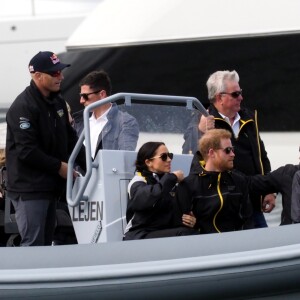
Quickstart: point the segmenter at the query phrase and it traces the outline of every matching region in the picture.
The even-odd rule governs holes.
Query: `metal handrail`
[[[118,93],[103,99],[95,102],[85,107],[83,114],[84,122],[84,129],[81,134],[68,161],[67,186],[66,196],[68,205],[73,207],[78,205],[80,201],[84,200],[87,201],[88,199],[84,194],[84,193],[92,174],[92,169],[98,167],[97,163],[93,162],[91,151],[90,132],[89,121],[90,113],[96,108],[108,103],[116,102],[123,99],[125,105],[129,106],[136,101],[138,103],[148,102],[158,103],[165,105],[172,103],[175,105],[180,105],[185,106],[189,109],[195,108],[200,111],[203,115],[207,116],[208,113],[199,100],[193,97],[178,96],[160,95],[145,94],[131,93]],[[75,160],[82,146],[84,140],[85,140],[86,162],[86,173],[83,178],[83,181],[74,200],[72,198],[73,174],[73,169],[75,164]]]

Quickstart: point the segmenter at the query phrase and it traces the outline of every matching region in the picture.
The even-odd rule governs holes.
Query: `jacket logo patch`
[[[57,114],[60,116],[58,117],[63,117],[64,113],[63,109],[61,109],[57,111]]]
[[[30,128],[31,124],[30,126],[30,122],[29,119],[22,117],[20,117],[20,123],[19,121],[20,125],[21,130],[22,129],[26,129]]]

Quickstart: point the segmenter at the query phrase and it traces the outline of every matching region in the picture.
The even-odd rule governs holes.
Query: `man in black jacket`
[[[29,69],[32,79],[29,86],[17,97],[9,109],[6,116],[7,126],[6,154],[7,176],[7,198],[14,204],[16,220],[21,237],[21,246],[51,245],[55,226],[56,200],[64,194],[65,184],[68,168],[67,161],[77,141],[77,136],[68,119],[66,103],[60,96],[60,85],[63,79],[62,70],[70,65],[61,63],[58,57],[53,52],[45,51],[37,54],[32,58],[29,64]],[[78,157],[78,163],[84,168],[85,160],[83,151]]]
[[[262,194],[275,193],[281,193],[283,207],[280,225],[287,225],[300,220],[299,190],[300,182],[299,177],[300,171],[300,165],[295,165],[287,164],[265,175],[261,175],[247,176],[241,172],[233,168],[235,157],[235,150],[232,146],[230,139],[231,135],[230,132],[223,129],[213,129],[208,131],[201,138],[199,144],[199,150],[194,155],[189,176],[184,179],[179,185],[178,190],[179,205],[182,213],[192,209],[197,219],[197,225],[202,233],[207,233],[237,230],[247,218],[244,216],[248,216],[246,227],[251,228],[251,223],[249,220],[249,209],[245,210],[240,210],[241,214],[237,213],[239,207],[244,206],[250,194],[257,197]],[[294,198],[291,197],[293,191]],[[244,214],[247,210],[248,214]]]
[[[184,137],[183,153],[195,153],[197,150],[197,143],[202,134],[208,130],[214,128],[222,128],[228,130],[233,134],[231,140],[235,150],[234,168],[242,172],[247,175],[268,174],[271,170],[271,166],[263,143],[259,134],[256,111],[253,112],[245,108],[241,108],[242,96],[242,91],[239,85],[239,74],[235,71],[217,71],[210,76],[207,82],[208,96],[210,104],[208,111],[210,115],[207,117],[201,116],[200,120],[195,120],[190,125]],[[263,212],[268,213],[272,211],[275,206],[275,198],[274,194],[263,195],[251,195],[251,198],[254,210],[253,218],[254,218],[255,227],[266,227],[267,225],[264,217]],[[193,130],[196,125],[197,130]]]
[[[224,129],[212,129],[202,136],[199,143],[199,149],[204,161],[198,161],[198,157],[197,153],[195,154],[190,174],[178,185],[177,195],[178,203],[182,214],[192,211],[196,218],[196,227],[202,234],[213,233],[218,233],[252,228],[252,206],[249,198],[248,185],[248,178],[242,174],[236,172],[232,172],[233,167],[233,163],[235,156],[231,141],[231,133]]]

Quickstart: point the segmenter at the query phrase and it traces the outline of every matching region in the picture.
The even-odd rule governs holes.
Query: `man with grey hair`
[[[215,128],[221,128],[229,130],[232,134],[232,144],[235,148],[235,155],[234,168],[248,175],[263,174],[268,174],[271,170],[271,166],[263,143],[259,134],[257,119],[257,111],[253,112],[245,108],[241,108],[242,98],[242,90],[239,85],[239,74],[235,71],[227,71],[218,71],[210,75],[209,79],[207,80],[208,96],[210,103],[208,110],[210,116],[206,117],[202,116],[194,126],[197,126],[196,134],[191,125],[185,135],[185,143],[183,146],[183,153],[195,153],[197,150],[197,141],[206,131]],[[254,210],[254,219],[255,227],[267,227],[263,212],[270,213],[275,206],[275,194],[269,194],[262,197],[251,195],[251,198]]]

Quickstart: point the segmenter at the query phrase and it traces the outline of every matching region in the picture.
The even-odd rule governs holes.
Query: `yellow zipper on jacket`
[[[217,183],[217,191],[220,198],[220,207],[219,209],[215,215],[213,219],[213,225],[219,234],[220,233],[222,232],[218,229],[218,228],[216,224],[216,220],[217,216],[222,209],[223,208],[224,200],[221,192],[220,185],[221,173],[219,173]]]
[[[257,118],[257,112],[255,109],[255,123],[256,135],[258,147],[259,156],[259,160],[261,168],[261,174],[264,175],[264,168],[262,163],[261,154],[261,149],[259,139],[258,125]]]
[[[259,139],[258,127],[257,116],[257,110],[255,110],[255,123],[256,135],[258,147],[259,157],[259,161],[261,168],[261,174],[264,175],[264,169],[261,156],[261,149]],[[261,211],[262,213],[262,207],[263,197],[261,196],[260,195]]]

